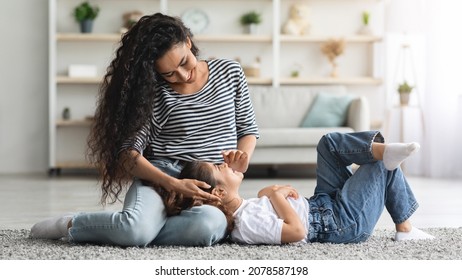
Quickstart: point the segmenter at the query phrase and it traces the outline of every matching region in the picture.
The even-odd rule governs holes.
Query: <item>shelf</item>
[[[98,77],[92,78],[76,78],[65,76],[58,76],[56,79],[58,84],[100,84],[102,80],[103,79]],[[272,80],[273,79],[269,78],[248,77],[247,80],[249,84],[270,85],[272,84]]]
[[[382,37],[374,36],[363,36],[359,35],[347,36],[302,36],[284,35],[280,35],[280,41],[289,43],[292,42],[294,43],[299,42],[316,43],[320,43],[325,42],[331,39],[337,39],[344,38],[346,43],[374,43],[382,41]]]
[[[246,78],[249,85],[272,85],[272,79],[270,78],[264,78],[252,77],[248,77]]]
[[[210,35],[200,34],[194,36],[194,39],[199,42],[254,42],[268,42],[266,43],[272,42],[272,36],[268,35],[260,35],[240,34],[218,35]],[[56,36],[57,41],[66,42],[82,42],[86,41],[91,42],[118,42],[123,34],[117,33],[91,33],[87,34],[79,33],[58,33]]]
[[[122,35],[121,33],[57,33],[56,36],[56,40],[58,41],[67,42],[79,42],[83,41],[96,42],[100,41],[101,42],[118,42],[120,39]]]
[[[56,126],[59,127],[76,127],[89,126],[92,124],[92,120],[86,119],[83,119],[79,120],[60,120],[56,121]]]
[[[363,36],[359,35],[345,36],[304,36],[284,35],[280,35],[280,42],[298,42],[319,43],[327,41],[334,38],[338,39],[343,37],[347,43],[373,43],[382,41],[382,37],[376,36]],[[212,35],[200,34],[194,36],[194,39],[199,42],[265,42],[270,43],[273,39],[271,35],[258,35],[240,34],[218,35]],[[123,34],[117,33],[92,33],[88,34],[78,33],[58,33],[56,36],[57,41],[80,42],[84,41],[95,42],[101,41],[104,42],[118,42]]]
[[[256,42],[268,43],[272,42],[272,36],[268,35],[260,35],[238,34],[230,35],[232,34],[228,35],[198,35],[194,36],[194,39],[198,42],[225,42],[223,43],[232,42],[245,42],[258,43]]]
[[[102,78],[100,77],[84,77],[80,78],[65,76],[57,76],[56,78],[56,82],[59,84],[99,84],[102,82]]]
[[[382,84],[382,80],[377,78],[367,77],[341,77],[337,78],[327,77],[314,77],[312,78],[281,78],[280,82],[282,86],[283,85],[333,85],[337,84],[348,85],[378,85]]]

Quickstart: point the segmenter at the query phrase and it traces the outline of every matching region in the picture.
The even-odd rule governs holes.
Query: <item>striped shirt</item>
[[[194,94],[180,94],[176,92],[165,82],[159,84],[156,88],[154,111],[148,125],[138,132],[136,137],[125,142],[121,149],[132,148],[143,154],[148,160],[160,157],[189,161],[194,160],[200,160],[216,162],[222,162],[221,150],[237,149],[237,139],[246,135],[254,135],[258,138],[258,130],[246,80],[241,66],[235,61],[223,59],[208,60],[209,75],[208,80],[203,88]]]

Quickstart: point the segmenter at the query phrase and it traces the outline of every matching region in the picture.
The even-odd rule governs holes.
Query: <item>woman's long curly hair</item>
[[[132,181],[133,177],[130,173],[130,169],[136,164],[136,159],[132,162],[120,162],[119,155],[122,144],[134,137],[139,130],[145,125],[149,125],[153,113],[155,92],[156,85],[162,81],[162,77],[155,72],[155,62],[174,46],[180,43],[186,43],[189,38],[192,45],[191,50],[194,55],[198,56],[198,50],[192,40],[192,32],[177,18],[157,13],[152,15],[144,16],[127,32],[123,36],[114,58],[108,67],[99,91],[96,110],[88,141],[88,151],[87,156],[90,162],[100,170],[102,194],[101,201],[104,205],[108,201],[113,203],[119,200],[119,196],[126,185]]]
[[[185,197],[181,194],[174,192],[168,191],[160,187],[154,186],[154,188],[162,197],[166,208],[167,216],[171,216],[178,215],[183,210],[188,209],[194,206],[199,206],[205,204],[214,206],[220,209],[224,213],[227,220],[227,229],[228,233],[231,232],[234,227],[233,213],[227,209],[227,207],[221,203],[216,201],[206,201]],[[179,176],[180,179],[196,179],[204,182],[210,185],[212,187],[204,190],[209,193],[219,184],[221,184],[213,175],[210,169],[204,162],[196,161],[192,161],[185,164]]]

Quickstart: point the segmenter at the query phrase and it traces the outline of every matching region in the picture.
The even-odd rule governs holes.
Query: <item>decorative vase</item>
[[[401,106],[408,106],[410,97],[410,92],[401,92],[400,94],[399,92],[400,98],[400,102]]]
[[[91,33],[93,28],[93,20],[89,19],[87,19],[80,22],[80,27],[81,33]]]
[[[334,59],[330,61],[330,63],[332,67],[331,74],[330,72],[330,77],[335,78],[339,77],[338,76],[338,65],[335,60],[336,59]]]
[[[371,28],[367,25],[363,25],[358,31],[359,36],[360,35],[371,36],[373,33]]]

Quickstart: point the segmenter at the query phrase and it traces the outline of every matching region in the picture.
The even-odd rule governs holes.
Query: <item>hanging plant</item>
[[[404,81],[403,83],[398,86],[397,90],[399,93],[400,94],[408,94],[412,92],[410,91],[412,91],[414,87],[409,85],[407,82],[408,81]]]
[[[400,103],[402,106],[406,106],[409,104],[410,94],[414,88],[414,86],[409,85],[406,80],[403,83],[399,84],[397,90],[400,96]]]

